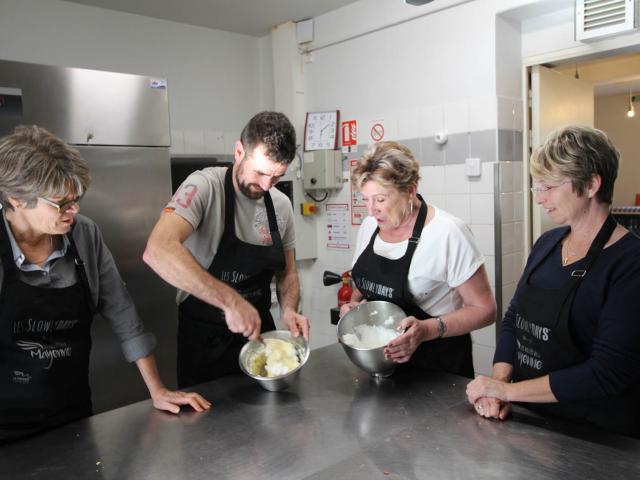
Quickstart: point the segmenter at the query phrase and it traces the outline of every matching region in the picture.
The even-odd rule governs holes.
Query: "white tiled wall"
[[[522,271],[524,262],[523,215],[523,193],[522,162],[500,162],[500,200],[502,240],[502,249],[501,253],[502,269],[502,314],[504,314],[513,295]]]
[[[368,126],[374,117],[384,119],[388,140],[408,141],[415,155],[422,163],[419,191],[427,201],[459,217],[468,224],[473,233],[477,244],[486,259],[485,267],[493,290],[497,288],[502,297],[501,308],[503,312],[514,291],[523,263],[523,247],[522,163],[512,159],[518,159],[518,138],[516,126],[522,116],[519,99],[478,97],[440,105],[418,106],[387,114],[383,112],[350,114],[347,110],[340,112],[343,119],[357,119],[361,143],[368,144]],[[336,342],[335,327],[329,323],[329,308],[337,303],[336,298],[339,285],[324,287],[321,282],[322,272],[326,269],[339,273],[350,268],[354,249],[339,251],[322,248],[326,243],[324,228],[324,211],[317,217],[319,254],[317,260],[299,267],[306,291],[303,308],[313,323],[312,349]],[[490,374],[496,339],[496,325],[491,325],[472,334],[475,373]],[[483,155],[481,177],[466,177],[465,166],[460,161],[468,152],[472,153],[472,145],[491,153]],[[468,143],[461,135],[444,147],[435,145],[431,136],[444,131],[451,136],[469,134]],[[350,203],[350,189],[346,184],[341,191],[331,193],[328,203]],[[502,267],[502,285],[496,285],[496,254]],[[494,113],[501,108],[502,131],[496,130],[498,115]],[[351,227],[351,244],[355,244],[358,227]],[[500,158],[497,151],[509,153],[509,161]],[[486,134],[473,134],[478,130],[483,130]],[[498,180],[498,188],[494,187],[496,176]],[[496,218],[500,219],[500,225],[495,225]],[[496,216],[497,203],[500,217]],[[496,239],[496,230],[501,235]]]
[[[172,154],[225,154],[230,155],[234,153],[234,149],[235,141],[240,137],[240,132],[225,132],[209,130],[171,130],[171,146],[170,150]]]
[[[471,178],[466,176],[463,164],[421,167],[422,186],[421,192],[427,200],[442,207],[450,213],[459,217],[469,225],[473,233],[477,244],[486,259],[485,265],[491,286],[495,288],[494,188],[494,169],[499,166],[493,162],[484,162],[482,166],[482,172],[481,177]],[[472,333],[474,366],[476,373],[490,374],[495,344],[495,338],[496,332],[495,323]],[[444,200],[445,204],[439,204],[438,200]]]

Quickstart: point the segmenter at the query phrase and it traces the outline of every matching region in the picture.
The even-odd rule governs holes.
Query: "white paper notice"
[[[326,221],[327,247],[331,249],[350,249],[349,238],[350,219],[349,216],[349,204],[326,204]]]
[[[368,210],[364,201],[362,195],[358,190],[354,188],[352,182],[350,182],[351,194],[351,225],[360,225],[368,214]],[[353,178],[353,172],[357,165],[358,161],[356,160],[350,160],[350,178]]]

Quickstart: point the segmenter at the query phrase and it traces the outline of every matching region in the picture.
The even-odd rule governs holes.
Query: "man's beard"
[[[242,164],[236,174],[236,182],[241,192],[248,198],[255,200],[262,198],[266,192],[258,185],[254,183],[246,183],[241,180],[240,175],[242,168]]]

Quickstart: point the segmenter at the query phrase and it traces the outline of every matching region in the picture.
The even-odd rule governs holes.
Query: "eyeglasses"
[[[567,183],[570,183],[570,180],[566,180],[556,185],[543,185],[529,188],[533,194],[540,193],[545,193],[552,189],[559,187]]]
[[[57,203],[51,200],[47,199],[43,197],[39,197],[40,200],[49,205],[57,209],[59,213],[64,213],[74,206],[79,204],[83,196],[79,196],[71,200],[61,203]]]

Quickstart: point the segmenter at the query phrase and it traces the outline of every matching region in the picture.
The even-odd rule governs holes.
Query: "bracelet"
[[[441,317],[436,317],[436,319],[438,323],[438,339],[442,338],[446,333],[447,331],[447,326],[446,324]]]

